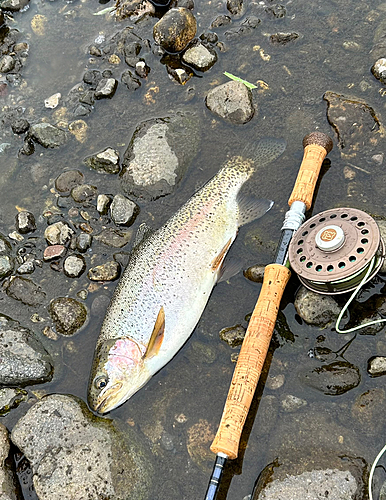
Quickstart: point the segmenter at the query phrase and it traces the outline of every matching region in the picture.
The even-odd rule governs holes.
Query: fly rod
[[[239,355],[217,433],[210,449],[216,454],[216,459],[206,494],[205,500],[215,500],[219,488],[224,466],[227,460],[237,458],[241,435],[266,357],[275,325],[281,299],[291,274],[288,259],[288,248],[293,235],[305,219],[306,210],[310,209],[316,184],[323,161],[333,146],[332,139],[324,133],[314,132],[303,138],[304,154],[293,190],[288,202],[290,209],[286,213],[283,225],[274,263],[265,267],[264,278],[259,297],[251,317]]]

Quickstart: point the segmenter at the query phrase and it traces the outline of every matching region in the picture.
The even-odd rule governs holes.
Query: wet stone
[[[246,278],[251,281],[259,283],[262,283],[264,278],[265,266],[261,265],[250,266],[246,271],[245,269],[244,273],[243,273]]]
[[[73,396],[55,394],[44,397],[31,407],[13,428],[11,437],[13,442],[24,454],[32,466],[34,489],[39,500],[109,499],[120,500],[148,500],[154,471],[149,453],[140,436],[126,424],[119,424],[107,419],[95,417],[81,400]]]
[[[91,246],[92,242],[92,235],[84,232],[82,232],[77,236],[76,241],[76,249],[81,252],[83,253],[87,251]]]
[[[78,203],[82,203],[89,202],[93,200],[97,197],[97,187],[86,184],[82,184],[73,188],[71,191],[71,196],[74,200],[74,201]]]
[[[130,70],[127,70],[122,73],[121,78],[122,83],[126,85],[127,89],[130,91],[134,91],[138,89],[141,85],[141,83],[133,74]]]
[[[216,87],[209,91],[205,101],[206,105],[210,111],[224,119],[234,124],[243,124],[249,122],[254,115],[255,111],[252,101],[252,93],[242,82],[231,81]]]
[[[106,214],[108,210],[109,204],[110,204],[112,200],[110,196],[104,194],[100,194],[97,198],[97,211],[102,214]]]
[[[84,175],[78,170],[70,170],[64,172],[57,177],[55,181],[55,186],[56,190],[60,193],[67,193],[69,194],[71,190],[75,187],[84,183]]]
[[[17,388],[4,387],[6,388],[0,388],[0,416],[3,416],[7,414],[13,409],[19,406],[20,403],[28,399],[28,393],[24,390]]]
[[[386,357],[384,356],[375,356],[377,357],[373,357],[368,360],[368,365],[367,370],[370,375],[370,376],[375,377],[379,376],[384,375],[386,374]]]
[[[311,369],[305,369],[300,372],[300,379],[304,384],[322,392],[326,395],[341,395],[358,386],[360,382],[361,378],[359,369],[350,363],[343,361],[337,361],[327,365],[323,365],[319,367]]]
[[[50,245],[65,245],[71,238],[74,233],[73,229],[69,225],[64,222],[58,221],[48,226],[45,231],[44,236],[47,241]]]
[[[46,297],[46,293],[42,290],[40,286],[36,284],[31,280],[23,277],[15,276],[17,277],[12,277],[7,285],[6,290],[7,295],[12,298],[21,302],[26,305],[32,306],[36,306],[41,305],[44,301]]]
[[[12,246],[5,236],[0,233],[0,254],[9,254],[12,250]]]
[[[242,344],[246,332],[245,328],[240,325],[235,326],[222,329],[219,333],[220,338],[232,347],[235,347]]]
[[[137,204],[122,195],[119,194],[114,196],[113,200],[110,207],[111,217],[115,224],[122,225],[131,225],[134,221],[139,212],[139,208]]]
[[[375,77],[383,83],[385,84],[386,82],[386,58],[379,58],[374,64],[371,69],[371,71]]]
[[[127,230],[121,229],[108,228],[103,230],[97,235],[95,237],[96,240],[101,242],[110,247],[121,248],[127,244],[131,239],[133,233],[131,229]]]
[[[22,234],[30,233],[36,230],[36,224],[35,219],[33,214],[27,211],[20,211],[16,216],[16,229]]]
[[[49,310],[51,317],[54,322],[57,332],[67,336],[71,336],[83,326],[87,318],[87,311],[84,305],[72,298],[68,297],[60,297],[50,301]]]
[[[2,361],[0,365],[0,385],[5,386],[23,386],[46,382],[52,380],[53,370],[53,364],[50,356],[39,341],[30,330],[24,328],[16,321],[12,320],[6,316],[0,315],[0,357]]]
[[[222,15],[218,16],[217,16],[210,26],[211,29],[214,29],[231,24],[232,20],[230,16]]]
[[[244,19],[238,24],[226,31],[225,35],[227,39],[232,40],[242,36],[250,35],[252,32],[254,30],[260,25],[261,21],[258,17],[254,16],[249,16]]]
[[[18,500],[19,498],[16,492],[18,490],[17,485],[18,481],[13,471],[10,466],[8,458],[10,450],[10,445],[7,428],[2,424],[0,422],[0,474],[1,496],[2,500]]]
[[[182,51],[195,36],[197,29],[197,22],[192,12],[184,7],[170,9],[154,26],[153,31],[153,36],[156,43],[169,53],[176,53]]]
[[[150,67],[143,61],[141,61],[141,60],[137,62],[135,66],[135,73],[141,78],[146,78],[148,75],[150,71]]]
[[[207,47],[201,43],[200,43],[188,48],[183,55],[182,59],[184,63],[192,67],[197,70],[204,72],[211,68],[215,64],[217,60],[217,56],[216,52],[212,49]]]
[[[89,167],[95,170],[100,173],[113,174],[118,173],[120,169],[119,164],[119,153],[115,150],[111,148],[106,148],[106,149],[94,155],[85,158],[84,161]]]
[[[69,255],[64,261],[63,266],[63,270],[66,276],[72,278],[76,278],[82,275],[86,268],[86,263],[84,257],[80,255]]]
[[[233,15],[240,15],[243,11],[243,0],[227,0],[226,7],[227,5],[227,10]]]
[[[321,327],[325,327],[337,318],[340,312],[340,308],[335,300],[331,296],[318,294],[318,293],[311,291],[302,286],[296,296],[294,304],[296,310],[300,317],[307,323]]]
[[[118,83],[118,81],[113,78],[102,78],[98,84],[95,91],[95,98],[98,99],[107,98],[111,98],[114,96]]]
[[[28,5],[29,1],[30,0],[1,0],[0,3],[0,8],[7,11],[19,11],[26,7]]]
[[[4,56],[0,58],[0,73],[6,73],[13,70],[15,66],[15,60],[12,56],[8,55],[4,55]]]
[[[31,125],[29,133],[29,137],[36,142],[46,148],[57,148],[65,144],[67,140],[67,136],[65,131],[48,123],[38,123],[40,124]]]
[[[0,255],[0,279],[2,279],[12,274],[14,267],[14,259],[11,257],[7,255]]]
[[[141,123],[136,129],[131,139],[130,144],[125,153],[122,164],[121,181],[124,192],[130,194],[150,200],[172,193],[182,178],[197,152],[200,138],[200,132],[199,121],[194,112],[177,112],[165,118],[151,119]]]
[[[34,259],[29,259],[24,262],[24,263],[20,265],[17,269],[18,274],[32,274],[35,270],[35,264]]]
[[[49,245],[51,246],[45,248],[43,255],[43,260],[46,261],[50,261],[56,259],[62,258],[65,254],[67,250],[65,246],[63,245]]]
[[[28,130],[30,126],[29,122],[25,119],[20,118],[15,120],[11,123],[11,126],[13,133],[20,135],[28,131]]]
[[[120,273],[120,266],[116,261],[111,261],[104,264],[89,269],[88,274],[88,278],[92,281],[114,281],[119,277]]]

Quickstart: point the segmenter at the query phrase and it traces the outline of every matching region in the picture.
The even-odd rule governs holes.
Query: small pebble
[[[77,236],[76,241],[76,246],[77,250],[83,253],[87,251],[91,246],[93,237],[92,239],[92,235],[84,232],[82,232]]]
[[[66,247],[62,245],[51,245],[47,247],[46,247],[44,251],[43,257],[44,261],[49,261],[51,260],[60,258],[64,256],[66,252]]]
[[[20,233],[24,234],[32,232],[36,230],[36,224],[35,219],[33,214],[27,211],[20,211],[16,216],[16,228]]]
[[[369,374],[373,377],[381,376],[386,374],[386,357],[382,356],[375,356],[377,357],[370,358],[368,361],[368,365],[367,370]]]
[[[59,101],[61,97],[61,93],[55,93],[44,101],[45,103],[45,107],[48,108],[53,109],[57,107],[59,103]]]
[[[116,261],[111,261],[106,263],[99,266],[95,266],[94,268],[89,269],[88,274],[89,279],[93,281],[111,281],[115,280],[119,277],[120,271],[120,266]]]
[[[97,198],[97,211],[102,214],[103,214],[107,213],[108,207],[112,200],[111,197],[108,196],[104,194],[100,194]]]
[[[48,226],[45,231],[44,236],[47,241],[50,245],[63,245],[67,243],[71,238],[74,232],[69,225],[63,222],[59,221]]]
[[[86,263],[84,257],[80,255],[69,255],[64,261],[63,266],[63,270],[66,276],[72,278],[76,278],[82,275],[86,268]]]

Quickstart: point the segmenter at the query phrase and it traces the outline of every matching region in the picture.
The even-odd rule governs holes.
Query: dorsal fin
[[[152,357],[157,354],[161,346],[164,337],[165,325],[165,314],[163,306],[161,306],[154,326],[153,331],[151,336],[145,353],[143,357],[148,358]]]

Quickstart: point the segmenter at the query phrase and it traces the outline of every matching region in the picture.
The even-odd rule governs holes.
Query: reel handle
[[[303,141],[304,153],[303,158],[294,187],[288,202],[290,207],[294,201],[301,201],[306,205],[306,209],[309,210],[311,206],[314,192],[321,166],[325,157],[333,149],[333,143],[331,138],[326,134],[319,132],[314,132],[304,137]]]
[[[210,449],[215,453],[224,453],[228,458],[233,459],[237,458],[240,439],[243,428],[265,360],[275,325],[280,303],[283,293],[291,274],[288,268],[279,264],[271,264],[265,267],[264,279],[260,294],[246,332],[232,379],[219,428]]]

